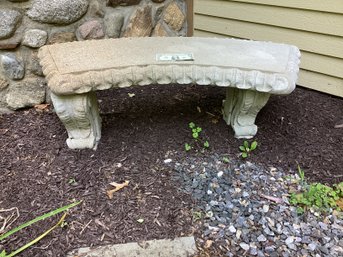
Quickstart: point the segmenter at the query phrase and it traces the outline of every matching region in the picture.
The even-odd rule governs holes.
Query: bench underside
[[[62,95],[51,94],[51,98],[57,114],[60,119],[63,123],[68,133],[67,144],[69,148],[78,149],[90,148],[95,150],[101,137],[101,119],[99,114],[99,110],[95,92],[73,95]],[[249,139],[256,135],[257,131],[257,127],[255,124],[255,120],[258,113],[268,101],[270,94],[266,93],[249,90],[243,90],[227,87],[226,98],[223,102],[223,117],[226,123],[232,127],[235,133],[235,138],[244,138]]]

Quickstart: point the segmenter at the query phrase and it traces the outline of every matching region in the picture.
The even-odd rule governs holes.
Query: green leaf
[[[30,242],[18,249],[13,252],[12,252],[8,255],[5,256],[8,257],[12,257],[23,251],[39,241],[47,235],[53,230],[59,226],[64,220],[67,214],[68,213],[64,213],[61,218],[58,222],[57,224],[56,224],[52,227],[36,238]]]
[[[257,142],[255,141],[254,140],[251,144],[250,149],[251,151],[256,149],[257,145]]]
[[[248,156],[249,155],[245,152],[243,152],[242,155],[243,158],[247,158]]]
[[[304,213],[304,208],[300,207],[297,207],[296,211],[298,215],[299,214],[300,215]]]
[[[0,254],[0,257],[7,257],[6,252],[4,249]]]
[[[193,129],[195,127],[195,123],[191,122],[189,124],[189,128]]]
[[[301,169],[299,165],[298,166],[298,170],[299,176],[302,182],[303,180],[304,182],[305,176],[304,171]]]
[[[198,127],[197,126],[196,130],[199,134],[202,130],[202,128]]]
[[[225,163],[229,163],[230,161],[228,157],[223,157],[222,159]]]
[[[37,222],[45,219],[55,215],[59,213],[63,212],[81,203],[81,201],[79,201],[62,207],[45,214],[38,217],[15,228],[4,234],[0,236],[0,241],[19,231],[24,228],[29,226]]]
[[[194,139],[197,139],[199,135],[197,132],[194,132],[192,135]]]
[[[191,146],[187,143],[185,143],[185,150],[187,151],[191,150]]]
[[[248,141],[244,141],[243,144],[243,146],[247,149],[249,149],[249,145]]]
[[[209,142],[207,141],[204,142],[204,147],[207,148],[209,148]]]
[[[244,146],[239,146],[239,149],[243,152],[247,151],[246,150]]]

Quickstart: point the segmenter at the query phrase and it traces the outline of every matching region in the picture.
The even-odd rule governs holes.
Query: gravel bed
[[[333,256],[343,256],[343,226],[342,213],[332,212],[325,217],[312,210],[302,215],[298,215],[295,207],[289,205],[288,201],[289,197],[288,192],[298,186],[294,181],[298,175],[286,175],[282,170],[272,167],[267,169],[246,161],[224,161],[222,156],[214,155],[210,156],[192,157],[178,162],[170,159],[164,162],[174,169],[173,178],[178,181],[186,192],[191,193],[196,202],[197,209],[193,210],[193,218],[198,221],[197,242],[200,247],[219,256]]]

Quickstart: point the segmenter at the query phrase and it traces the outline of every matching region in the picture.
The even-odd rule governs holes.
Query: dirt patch
[[[195,203],[191,197],[179,190],[179,185],[171,179],[171,169],[164,164],[165,159],[181,160],[198,153],[184,151],[184,144],[192,140],[187,123],[194,122],[202,128],[210,144],[210,153],[226,154],[231,158],[239,159],[239,146],[244,141],[233,138],[233,132],[221,119],[221,103],[226,90],[216,87],[188,86],[173,85],[169,86],[152,86],[106,91],[99,94],[103,122],[102,138],[97,151],[87,150],[68,150],[65,141],[67,134],[52,109],[46,111],[26,110],[0,116],[0,210],[18,206],[21,215],[12,227],[75,200],[83,200],[82,204],[70,212],[64,232],[57,231],[27,251],[21,256],[64,256],[66,252],[77,247],[167,238],[189,235],[194,232],[191,213]],[[273,96],[257,118],[258,132],[256,139],[260,145],[248,160],[268,167],[278,167],[287,172],[295,172],[298,163],[305,171],[308,179],[330,184],[336,183],[343,180],[343,128],[335,128],[335,124],[343,118],[343,99],[301,88],[297,88],[290,96]],[[13,250],[36,237],[55,222],[56,217],[22,231],[3,243],[7,251]],[[128,186],[115,193],[114,198],[110,200],[105,193],[111,182],[122,182],[126,180],[131,181]]]

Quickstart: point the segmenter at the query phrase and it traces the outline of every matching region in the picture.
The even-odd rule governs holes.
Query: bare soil
[[[40,110],[36,108],[0,115],[0,208],[0,216],[7,219],[13,211],[7,209],[16,207],[21,215],[8,229],[75,200],[84,201],[69,213],[66,220],[67,224],[62,230],[58,229],[19,256],[63,256],[72,249],[80,247],[175,237],[194,234],[195,227],[192,221],[192,209],[196,204],[190,195],[183,193],[177,183],[171,179],[172,170],[162,162],[168,158],[177,161],[200,153],[184,151],[184,144],[192,140],[188,125],[189,121],[201,126],[211,148],[203,154],[227,154],[230,159],[240,159],[238,146],[244,141],[234,138],[233,132],[221,118],[221,102],[225,94],[225,89],[213,87],[169,85],[140,87],[100,92],[99,97],[103,123],[102,138],[97,150],[69,150],[65,144],[66,132],[52,109]],[[256,123],[260,129],[255,139],[260,145],[247,160],[268,167],[278,167],[289,173],[295,173],[298,164],[304,170],[308,180],[331,184],[343,181],[343,128],[335,128],[335,124],[343,118],[343,99],[298,87],[290,96],[273,96],[258,116]],[[58,218],[54,217],[32,226],[1,242],[0,246],[9,252],[33,239],[57,222]],[[129,180],[128,186],[116,192],[112,200],[106,194],[111,182],[118,183]]]

